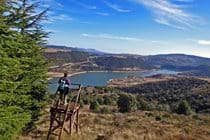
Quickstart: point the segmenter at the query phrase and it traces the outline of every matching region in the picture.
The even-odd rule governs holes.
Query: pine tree
[[[32,4],[27,0],[13,0],[7,1],[2,0],[0,3],[0,109],[0,137],[4,139],[9,139],[21,130],[27,123],[31,123],[38,118],[40,111],[45,103],[47,82],[46,78],[47,78],[46,74],[47,70],[46,63],[42,55],[42,49],[41,45],[45,43],[44,39],[47,35],[42,28],[40,21],[43,17],[46,11],[36,14],[37,3]]]

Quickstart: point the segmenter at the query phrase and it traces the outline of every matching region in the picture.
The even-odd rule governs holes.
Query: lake
[[[112,79],[123,78],[130,76],[139,76],[144,77],[159,74],[176,74],[179,72],[167,70],[150,70],[152,71],[138,72],[89,72],[76,75],[71,76],[70,79],[72,83],[78,83],[83,85],[81,86],[106,86],[108,81]],[[59,78],[54,78],[50,80],[49,81],[49,85],[48,89],[50,93],[55,93],[58,86],[58,82]]]

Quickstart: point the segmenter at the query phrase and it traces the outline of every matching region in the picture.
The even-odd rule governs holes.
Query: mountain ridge
[[[59,60],[59,65],[63,63],[72,63],[87,62],[83,65],[80,65],[81,69],[86,71],[93,70],[133,70],[162,69],[167,69],[171,70],[180,71],[187,75],[206,76],[210,77],[210,58],[207,58],[198,56],[183,54],[166,54],[150,55],[146,55],[120,54],[110,54],[101,52],[94,49],[85,49],[72,47],[53,45],[48,45],[46,49],[52,48],[57,49],[57,51],[51,52],[45,52],[45,55],[48,60],[54,61]]]
[[[100,51],[96,49],[88,48],[72,47],[64,45],[47,45],[44,47],[49,48],[63,49],[70,50],[78,51],[87,52],[92,52],[94,53],[95,51],[95,54],[99,53],[109,55],[115,55],[130,56],[137,56],[141,57],[140,56],[144,57],[159,56],[169,56],[167,55],[174,56],[187,56],[194,57],[203,58],[210,59],[210,57],[205,57],[196,55],[181,53],[171,53],[161,54],[157,53],[159,54],[147,55],[138,54],[126,53],[111,53]]]

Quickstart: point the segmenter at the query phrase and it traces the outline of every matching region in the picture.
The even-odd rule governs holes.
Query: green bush
[[[104,96],[103,97],[105,106],[106,105],[115,105],[116,103],[116,102],[115,98],[110,95],[106,95]]]
[[[103,105],[104,104],[104,100],[102,96],[98,96],[96,99],[100,105]]]
[[[117,102],[119,110],[119,111],[123,113],[126,112],[134,111],[137,107],[137,104],[135,96],[130,94],[126,94],[122,93],[123,94],[119,94],[118,102]]]
[[[88,96],[90,95],[86,95],[82,98],[82,102],[83,101],[85,105],[90,104],[93,98],[94,97]]]
[[[145,101],[141,96],[137,95],[136,100],[137,98],[137,108],[141,110],[148,110],[148,102]]]
[[[179,114],[190,115],[192,112],[191,108],[189,104],[186,100],[184,100],[178,105],[177,112]]]
[[[80,107],[83,108],[84,107],[84,103],[83,100],[80,100]]]
[[[156,107],[157,110],[162,111],[171,112],[170,107],[168,104],[157,104]]]
[[[89,109],[95,112],[100,112],[100,105],[97,100],[93,100],[90,104],[90,105]]]
[[[102,114],[106,114],[111,113],[111,112],[110,108],[106,107],[102,107],[101,109],[100,107],[100,111]]]
[[[138,95],[136,96],[137,104],[137,108],[140,110],[144,110],[151,111],[157,109],[156,106],[157,103],[153,102],[155,101],[150,101],[150,102],[145,100],[144,98]]]
[[[157,121],[161,121],[162,119],[162,117],[160,116],[156,116],[155,119]]]

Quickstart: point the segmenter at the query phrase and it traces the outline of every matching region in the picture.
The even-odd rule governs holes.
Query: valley
[[[189,55],[181,54],[156,55],[146,56],[137,55],[123,54],[109,54],[96,51],[89,51],[82,49],[74,48],[63,46],[58,46],[48,45],[45,51],[44,55],[49,63],[49,71],[52,72],[62,72],[60,73],[67,72],[73,74],[78,72],[91,71],[138,71],[165,69],[182,72],[183,75],[192,76],[210,77],[210,58],[206,58]]]
[[[81,52],[57,49],[52,51],[47,51],[46,57],[50,65],[48,71],[51,78],[51,82],[55,81],[57,83],[56,77],[61,77],[64,72],[69,72],[72,80],[75,82],[81,83],[87,80],[82,89],[80,103],[81,107],[79,131],[79,134],[73,134],[71,139],[80,140],[116,140],[114,139],[124,140],[128,139],[135,140],[160,140],[158,139],[167,140],[171,139],[176,140],[188,139],[197,140],[208,140],[210,137],[210,119],[209,115],[210,111],[210,79],[208,73],[203,74],[197,69],[191,65],[197,65],[196,68],[200,67],[201,61],[206,60],[202,63],[208,67],[209,59],[183,55],[179,56],[175,55],[169,56],[165,59],[160,56],[140,56],[132,55],[94,54],[87,52]],[[49,106],[48,104],[36,124],[37,128],[26,135],[19,136],[20,140],[35,139],[41,139],[46,138],[46,134],[49,126]],[[107,85],[103,84],[99,86],[89,84],[93,81],[97,83],[103,81],[99,76],[108,78]],[[109,78],[110,73],[116,75],[114,72],[124,75],[119,77]],[[70,93],[69,99],[75,99],[76,93]],[[52,93],[50,102],[56,97]],[[62,139],[68,139],[68,135],[63,135]],[[161,68],[171,69],[165,71]],[[52,86],[56,89],[56,84]],[[92,80],[88,81],[89,77]],[[157,71],[164,71],[160,73]],[[138,76],[136,73],[140,73]],[[76,81],[80,79],[82,81]]]

